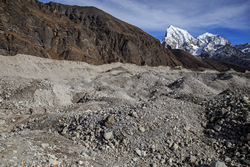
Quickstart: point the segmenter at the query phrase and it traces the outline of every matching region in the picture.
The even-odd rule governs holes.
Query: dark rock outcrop
[[[136,27],[119,20],[104,12],[94,7],[88,7],[70,6],[54,3],[43,4],[35,0],[20,0],[16,1],[10,0],[0,0],[0,54],[7,55],[14,55],[18,53],[27,54],[42,57],[67,60],[84,61],[93,64],[102,64],[115,62],[132,63],[139,65],[148,65],[152,66],[163,65],[167,65],[172,67],[181,64],[170,51],[165,49],[158,40]]]
[[[174,49],[170,51],[176,56],[177,60],[181,62],[183,67],[188,69],[197,70],[203,70],[208,69],[220,71],[226,71],[232,69],[236,70],[234,71],[245,72],[246,70],[250,70],[250,68],[249,67],[241,66],[237,64],[232,63],[228,61],[215,59],[201,59],[197,57],[192,55],[189,53],[179,49]]]
[[[248,55],[244,53],[230,45],[225,45],[225,46],[218,50],[216,52],[213,56],[212,58],[223,60],[224,60],[243,66],[250,67],[250,55]]]
[[[250,43],[245,43],[247,44],[235,45],[234,47],[242,52],[247,54],[250,55]]]

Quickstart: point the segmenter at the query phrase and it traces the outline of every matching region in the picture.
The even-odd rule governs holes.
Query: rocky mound
[[[118,63],[99,66],[95,66],[80,62],[58,61],[23,55],[9,57],[0,56],[0,110],[0,161],[2,166],[51,166],[55,165],[68,166],[168,166],[210,166],[222,165],[233,166],[249,166],[249,112],[250,98],[249,73],[239,73],[234,71],[220,72],[211,71],[195,72],[186,69],[178,70],[172,70],[168,67],[142,67],[130,64],[124,64]],[[35,111],[31,116],[29,112],[30,107]],[[43,106],[47,106],[47,111],[43,111]]]

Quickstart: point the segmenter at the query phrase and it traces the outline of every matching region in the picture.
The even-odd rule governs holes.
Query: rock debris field
[[[205,71],[196,72],[184,69],[171,69],[167,67],[152,67],[118,63],[96,66],[80,62],[59,61],[24,55],[0,56],[0,166],[108,166],[120,167],[133,166],[149,166],[153,167],[162,166],[209,166],[213,167],[218,166],[222,167],[229,166],[250,166],[249,146],[250,142],[250,119],[249,115],[250,107],[250,72],[239,73],[232,70],[227,72]],[[30,107],[34,110],[33,114],[28,113]],[[46,113],[43,109],[44,105],[47,109]]]

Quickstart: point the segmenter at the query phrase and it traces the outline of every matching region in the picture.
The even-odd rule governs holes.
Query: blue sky
[[[250,0],[38,0],[44,3],[47,3],[51,1],[65,4],[83,6],[94,6],[114,16],[119,19],[129,23],[138,27],[160,40],[164,37],[165,32],[169,25],[173,25],[180,28],[187,30],[192,36],[196,37],[206,32],[209,32],[214,34],[218,34],[227,39],[234,45],[239,44],[250,43]]]

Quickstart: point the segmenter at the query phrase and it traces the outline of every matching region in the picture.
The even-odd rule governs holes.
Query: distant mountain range
[[[182,66],[189,69],[198,70],[210,69],[222,71],[228,70],[232,68],[238,71],[242,71],[249,70],[249,68],[233,64],[223,61],[213,61],[200,59],[186,52],[178,50],[170,50],[165,48],[160,41],[138,28],[120,20],[94,7],[85,7],[65,5],[57,3],[50,3],[44,4],[36,0],[0,0],[0,55],[6,55],[27,54],[46,58],[63,60],[82,61],[92,64],[98,65],[116,62],[131,63],[139,65],[158,66],[168,66],[173,68],[177,66]],[[183,37],[183,41],[178,43],[177,48],[185,43],[186,48],[193,46],[192,53],[198,53],[196,43],[197,39],[192,38],[190,34],[185,33]],[[222,38],[214,37],[210,37],[214,40],[218,38],[220,44],[223,45],[228,42]],[[204,37],[199,40],[200,43],[207,43],[201,40],[210,40]],[[192,41],[189,47],[187,39]],[[204,50],[209,47],[204,45]],[[174,41],[178,41],[177,35]],[[218,48],[216,43],[216,48],[213,52]],[[186,58],[189,59],[187,64]]]
[[[250,54],[250,43],[245,43],[247,44],[237,45],[234,47],[236,48],[244,53],[248,54],[249,56]]]
[[[250,54],[249,56],[250,48],[250,44],[240,45],[233,47],[229,41],[219,35],[215,35],[210,33],[206,33],[202,35],[198,36],[197,40],[185,30],[175,27],[171,25],[166,31],[164,39],[162,40],[162,44],[166,47],[164,48],[173,49],[181,49],[189,53],[198,57],[203,58],[216,59],[225,60],[241,65],[245,66],[250,67]]]

